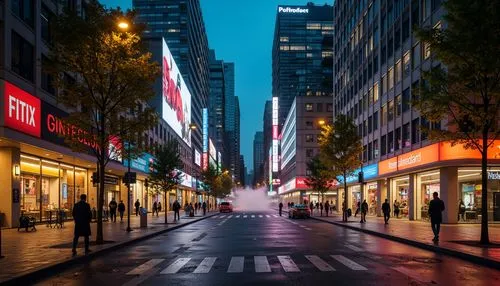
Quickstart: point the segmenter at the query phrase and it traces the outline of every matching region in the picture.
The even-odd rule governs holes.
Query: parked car
[[[220,202],[220,206],[219,209],[220,213],[225,212],[233,212],[233,205],[232,207],[231,203],[227,202],[222,202],[221,204]]]
[[[308,218],[311,216],[311,212],[308,206],[303,204],[297,204],[299,205],[295,205],[289,209],[289,218],[295,219],[296,218]]]

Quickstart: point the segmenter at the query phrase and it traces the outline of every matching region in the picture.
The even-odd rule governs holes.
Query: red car
[[[294,205],[289,211],[289,218],[293,218],[293,219],[301,217],[305,218],[309,218],[311,214],[311,212],[308,206],[303,204],[297,204],[299,205]]]
[[[219,209],[220,213],[225,212],[233,212],[233,206],[228,202],[222,202],[219,207]]]

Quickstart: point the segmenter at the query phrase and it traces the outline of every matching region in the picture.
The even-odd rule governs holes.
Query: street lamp
[[[326,122],[324,121],[326,120],[320,119],[318,122],[319,125],[321,126],[325,125]]]
[[[118,26],[120,29],[126,31],[124,30],[128,30],[129,26],[129,24],[128,23],[124,21],[120,21],[118,24]]]
[[[192,130],[196,130],[197,128],[196,124],[192,123],[190,125],[189,123],[189,128]]]

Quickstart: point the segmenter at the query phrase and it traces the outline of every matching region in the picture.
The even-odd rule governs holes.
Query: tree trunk
[[[482,147],[483,148],[482,153],[482,161],[481,165],[482,173],[482,185],[481,214],[482,216],[481,221],[481,229],[480,244],[489,244],[488,221],[488,219],[487,188],[488,179],[487,174],[488,142],[488,129],[483,130]]]
[[[103,217],[104,195],[104,189],[105,185],[104,186],[105,177],[104,179],[105,169],[104,159],[99,159],[98,162],[99,185],[99,186],[97,202],[97,227],[96,240],[96,244],[104,244],[103,227]]]
[[[344,171],[343,175],[344,185],[344,199],[343,216],[343,221],[346,222],[347,222],[348,218],[347,213],[348,206],[347,208],[347,197],[348,193],[347,188],[346,176],[346,172]]]
[[[168,190],[166,191],[164,191],[164,198],[165,214],[165,222],[163,223],[167,224],[168,222],[168,207],[167,202],[168,204],[167,198]]]

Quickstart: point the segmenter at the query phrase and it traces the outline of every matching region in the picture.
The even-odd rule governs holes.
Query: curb
[[[119,249],[163,234],[183,227],[209,218],[218,214],[218,212],[216,213],[209,214],[197,220],[187,222],[180,225],[177,225],[130,240],[119,242],[112,246],[96,251],[90,253],[84,256],[79,256],[44,267],[40,268],[28,273],[20,275],[4,281],[0,282],[0,285],[27,285],[53,274],[62,272],[70,267],[75,265],[89,262],[94,259]]]
[[[315,217],[310,217],[313,219],[338,226],[365,233],[409,245],[433,252],[447,255],[464,260],[470,262],[493,268],[500,269],[500,262],[495,260],[466,253],[465,253],[447,248],[431,245],[425,243],[412,240],[391,235],[371,230],[359,228],[357,227],[348,225],[340,222],[330,221]]]

